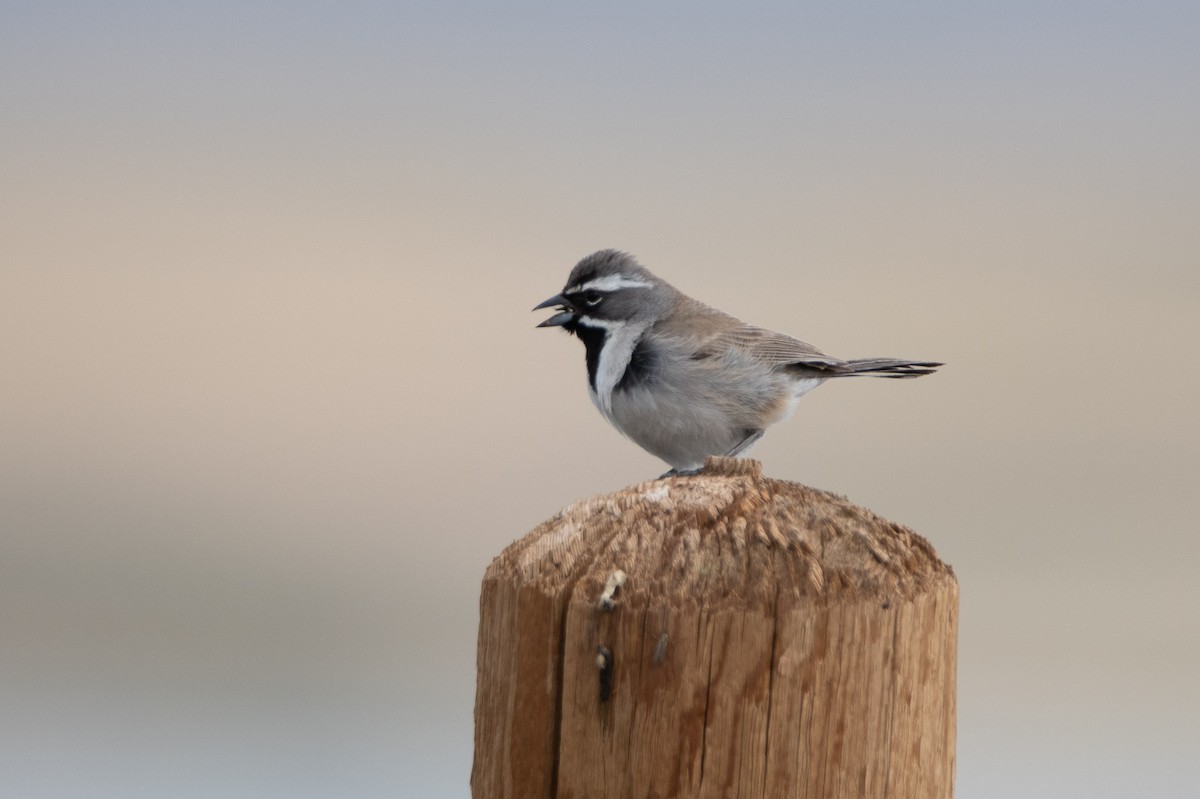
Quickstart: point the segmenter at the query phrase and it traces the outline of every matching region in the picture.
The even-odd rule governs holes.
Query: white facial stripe
[[[653,283],[626,277],[619,274],[612,274],[564,289],[564,294],[572,294],[587,291],[596,291],[609,292],[624,288],[630,288],[651,287]]]
[[[616,320],[606,320],[580,314],[576,316],[576,323],[589,327],[606,330],[611,333],[620,329],[626,324],[624,321]]]
[[[631,325],[623,321],[598,320],[587,317],[579,317],[580,323],[604,329],[608,332],[600,354],[595,379],[595,387],[590,396],[602,414],[616,425],[612,413],[612,395],[613,391],[622,378],[630,362],[634,349],[647,327],[646,323]]]

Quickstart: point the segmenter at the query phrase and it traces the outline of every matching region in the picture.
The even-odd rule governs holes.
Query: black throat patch
[[[606,330],[581,324],[575,319],[564,324],[563,328],[580,339],[585,347],[585,354],[589,383],[592,390],[596,391],[596,382],[600,356],[607,334]]]

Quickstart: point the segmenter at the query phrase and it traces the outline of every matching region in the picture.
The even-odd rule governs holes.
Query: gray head
[[[673,288],[640,265],[631,254],[607,248],[584,258],[573,268],[562,292],[538,305],[534,310],[555,306],[560,312],[538,326],[562,326],[570,332],[577,334],[580,326],[606,330],[631,322],[651,322],[667,311],[676,294]]]

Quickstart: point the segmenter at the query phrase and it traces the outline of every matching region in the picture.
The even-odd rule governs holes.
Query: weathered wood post
[[[955,763],[955,683],[958,588],[953,574],[923,538],[837,496],[793,483],[767,479],[753,460],[711,459],[702,476],[652,481],[572,505],[506,549],[488,568],[482,587],[472,792],[475,799],[698,797],[889,797],[952,797]]]

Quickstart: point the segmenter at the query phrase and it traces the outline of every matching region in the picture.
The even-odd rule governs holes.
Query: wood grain
[[[835,495],[793,483],[766,479],[754,460],[711,459],[702,476],[653,481],[572,505],[506,549],[488,568],[481,593],[473,795],[478,799],[637,797],[948,797],[954,795],[955,681],[958,590],[954,575],[923,538]]]

